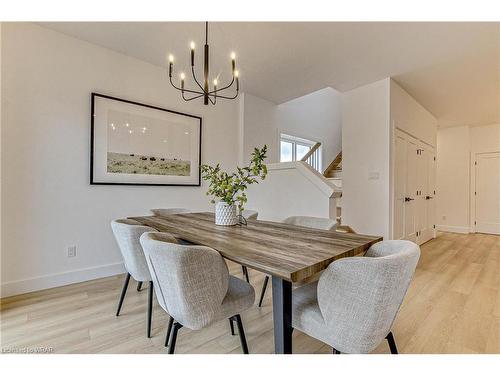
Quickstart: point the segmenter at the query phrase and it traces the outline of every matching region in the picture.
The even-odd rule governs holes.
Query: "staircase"
[[[330,184],[338,191],[342,192],[342,152],[340,152],[325,170],[322,176],[326,177]],[[341,217],[342,197],[341,199],[342,193],[337,200],[336,207],[336,211],[337,220],[341,225]]]
[[[342,152],[340,152],[325,170],[323,174],[326,178],[341,178],[342,172]]]

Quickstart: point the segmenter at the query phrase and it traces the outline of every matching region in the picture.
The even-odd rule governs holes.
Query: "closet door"
[[[404,133],[397,131],[395,135],[395,159],[394,194],[394,212],[393,239],[405,239],[405,205],[407,174],[407,156],[406,145],[407,141]]]
[[[406,190],[404,214],[405,222],[404,226],[405,228],[405,239],[416,242],[417,238],[416,211],[417,188],[418,184],[417,175],[417,160],[418,141],[412,137],[407,136],[406,151],[407,156],[406,173]]]
[[[420,184],[419,189],[417,214],[418,228],[417,232],[419,244],[426,242],[434,237],[435,209],[434,207],[435,203],[434,197],[435,187],[435,153],[431,146],[422,145],[419,155],[419,177]]]

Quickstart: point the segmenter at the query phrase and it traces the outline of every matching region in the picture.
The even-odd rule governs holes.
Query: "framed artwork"
[[[122,99],[96,93],[91,94],[91,142],[90,165],[90,184],[117,185],[195,186],[200,186],[201,144],[201,131],[202,121],[201,117]]]

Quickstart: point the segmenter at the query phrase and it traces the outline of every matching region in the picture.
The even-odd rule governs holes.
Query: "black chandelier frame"
[[[208,22],[205,22],[205,34],[204,57],[204,64],[203,85],[201,84],[196,76],[195,69],[195,46],[193,41],[191,44],[191,72],[195,83],[201,91],[194,89],[189,89],[185,87],[185,77],[183,73],[181,75],[181,82],[180,87],[175,85],[172,79],[174,66],[173,61],[173,56],[170,54],[169,73],[169,80],[172,86],[181,92],[182,98],[186,101],[191,101],[203,97],[204,101],[204,105],[210,104],[215,105],[217,101],[217,98],[227,99],[229,100],[236,99],[239,93],[239,73],[236,69],[236,62],[234,52],[231,57],[232,75],[231,82],[222,88],[217,88],[217,80],[214,80],[213,89],[210,89],[209,80],[209,56],[208,33]],[[236,91],[233,96],[221,95],[222,92],[232,87],[235,82],[236,84]],[[194,96],[186,97],[186,93],[195,95]]]

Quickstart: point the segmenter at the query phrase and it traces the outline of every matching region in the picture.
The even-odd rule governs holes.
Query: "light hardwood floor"
[[[422,253],[415,276],[393,328],[400,353],[500,353],[500,236],[476,234],[464,235],[439,232],[438,238],[422,245]],[[1,303],[1,347],[5,349],[49,347],[56,353],[167,353],[163,346],[168,316],[156,305],[153,317],[153,339],[146,338],[146,311],[147,291],[136,292],[134,282],[130,284],[120,318],[114,316],[124,276],[122,275],[3,299]],[[230,336],[228,322],[224,321],[200,331],[180,330],[177,344],[176,353],[241,353],[238,336]],[[251,353],[273,353],[273,341],[271,295],[270,288],[262,308],[255,306],[242,316]],[[331,353],[330,347],[299,332],[294,332],[293,353]],[[264,275],[250,270],[251,282],[259,294]],[[388,353],[389,349],[385,341],[376,349],[375,353]],[[241,276],[240,267],[232,263],[229,268],[233,274]]]

